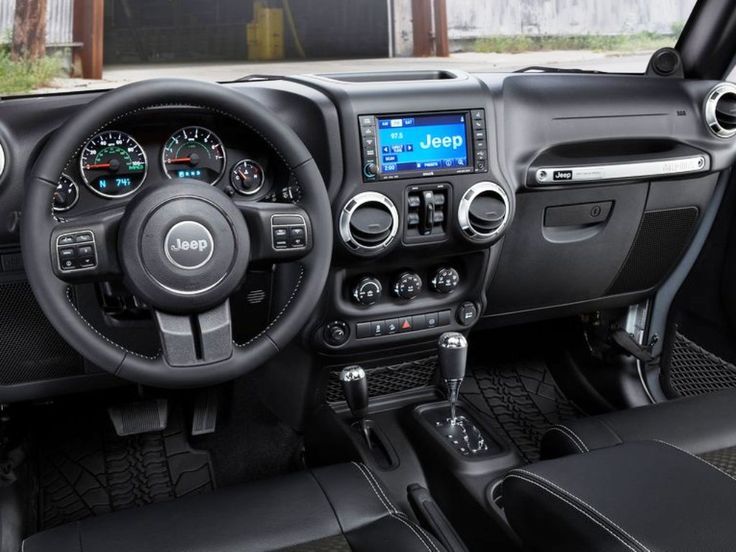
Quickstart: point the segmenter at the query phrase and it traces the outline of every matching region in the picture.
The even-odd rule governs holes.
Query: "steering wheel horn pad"
[[[222,303],[235,291],[245,277],[250,251],[250,239],[248,229],[242,214],[229,197],[218,189],[190,180],[163,181],[155,183],[131,201],[121,222],[118,239],[118,255],[126,285],[139,297],[158,310],[181,314],[206,311]]]

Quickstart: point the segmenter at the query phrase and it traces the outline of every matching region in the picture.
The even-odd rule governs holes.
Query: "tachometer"
[[[128,134],[118,131],[105,131],[93,137],[84,148],[80,160],[81,172],[86,185],[95,193],[101,196],[111,198],[124,197],[136,191],[144,181],[147,170],[147,162],[145,153],[139,144]]]
[[[189,178],[199,180],[214,185],[220,178],[224,171],[226,160],[225,150],[221,141],[213,132],[203,127],[191,126],[180,129],[167,140],[162,153],[162,162],[166,175],[170,178]]]

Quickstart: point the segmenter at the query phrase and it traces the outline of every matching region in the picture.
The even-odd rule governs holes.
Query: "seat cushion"
[[[698,455],[703,455],[721,451],[720,458],[731,458],[736,463],[736,456],[729,452],[736,444],[736,390],[728,390],[696,397],[679,399],[653,405],[574,420],[554,426],[543,436],[541,447],[541,459],[549,459],[575,453],[585,452],[633,441],[650,440],[661,440]]]
[[[589,552],[638,552],[733,551],[736,540],[736,480],[698,457],[667,444],[658,442],[636,442],[546,461],[509,471],[503,483],[505,510],[509,522],[529,549],[542,551]]]
[[[429,552],[440,552],[440,545],[427,533],[398,510],[374,474],[365,465],[353,463],[333,466],[292,474],[274,479],[221,490],[201,496],[181,499],[86,519],[34,535],[24,542],[23,552],[227,552],[288,550],[301,551],[350,551],[399,550]]]

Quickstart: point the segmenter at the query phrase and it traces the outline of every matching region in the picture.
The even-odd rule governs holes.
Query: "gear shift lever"
[[[441,376],[446,386],[448,399],[450,406],[450,422],[453,426],[457,423],[456,410],[456,405],[461,385],[465,375],[467,356],[467,340],[461,333],[455,332],[446,332],[441,335],[438,342],[439,352],[439,364]]]
[[[353,416],[358,422],[369,447],[372,446],[369,429],[366,418],[366,414],[369,402],[368,385],[366,374],[362,367],[356,365],[352,365],[344,368],[341,372],[339,378],[347,404]]]

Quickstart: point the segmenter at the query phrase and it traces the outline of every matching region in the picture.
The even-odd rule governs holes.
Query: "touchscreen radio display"
[[[380,174],[385,175],[406,171],[440,171],[466,168],[472,165],[468,144],[468,112],[409,116],[377,117],[377,154]]]

